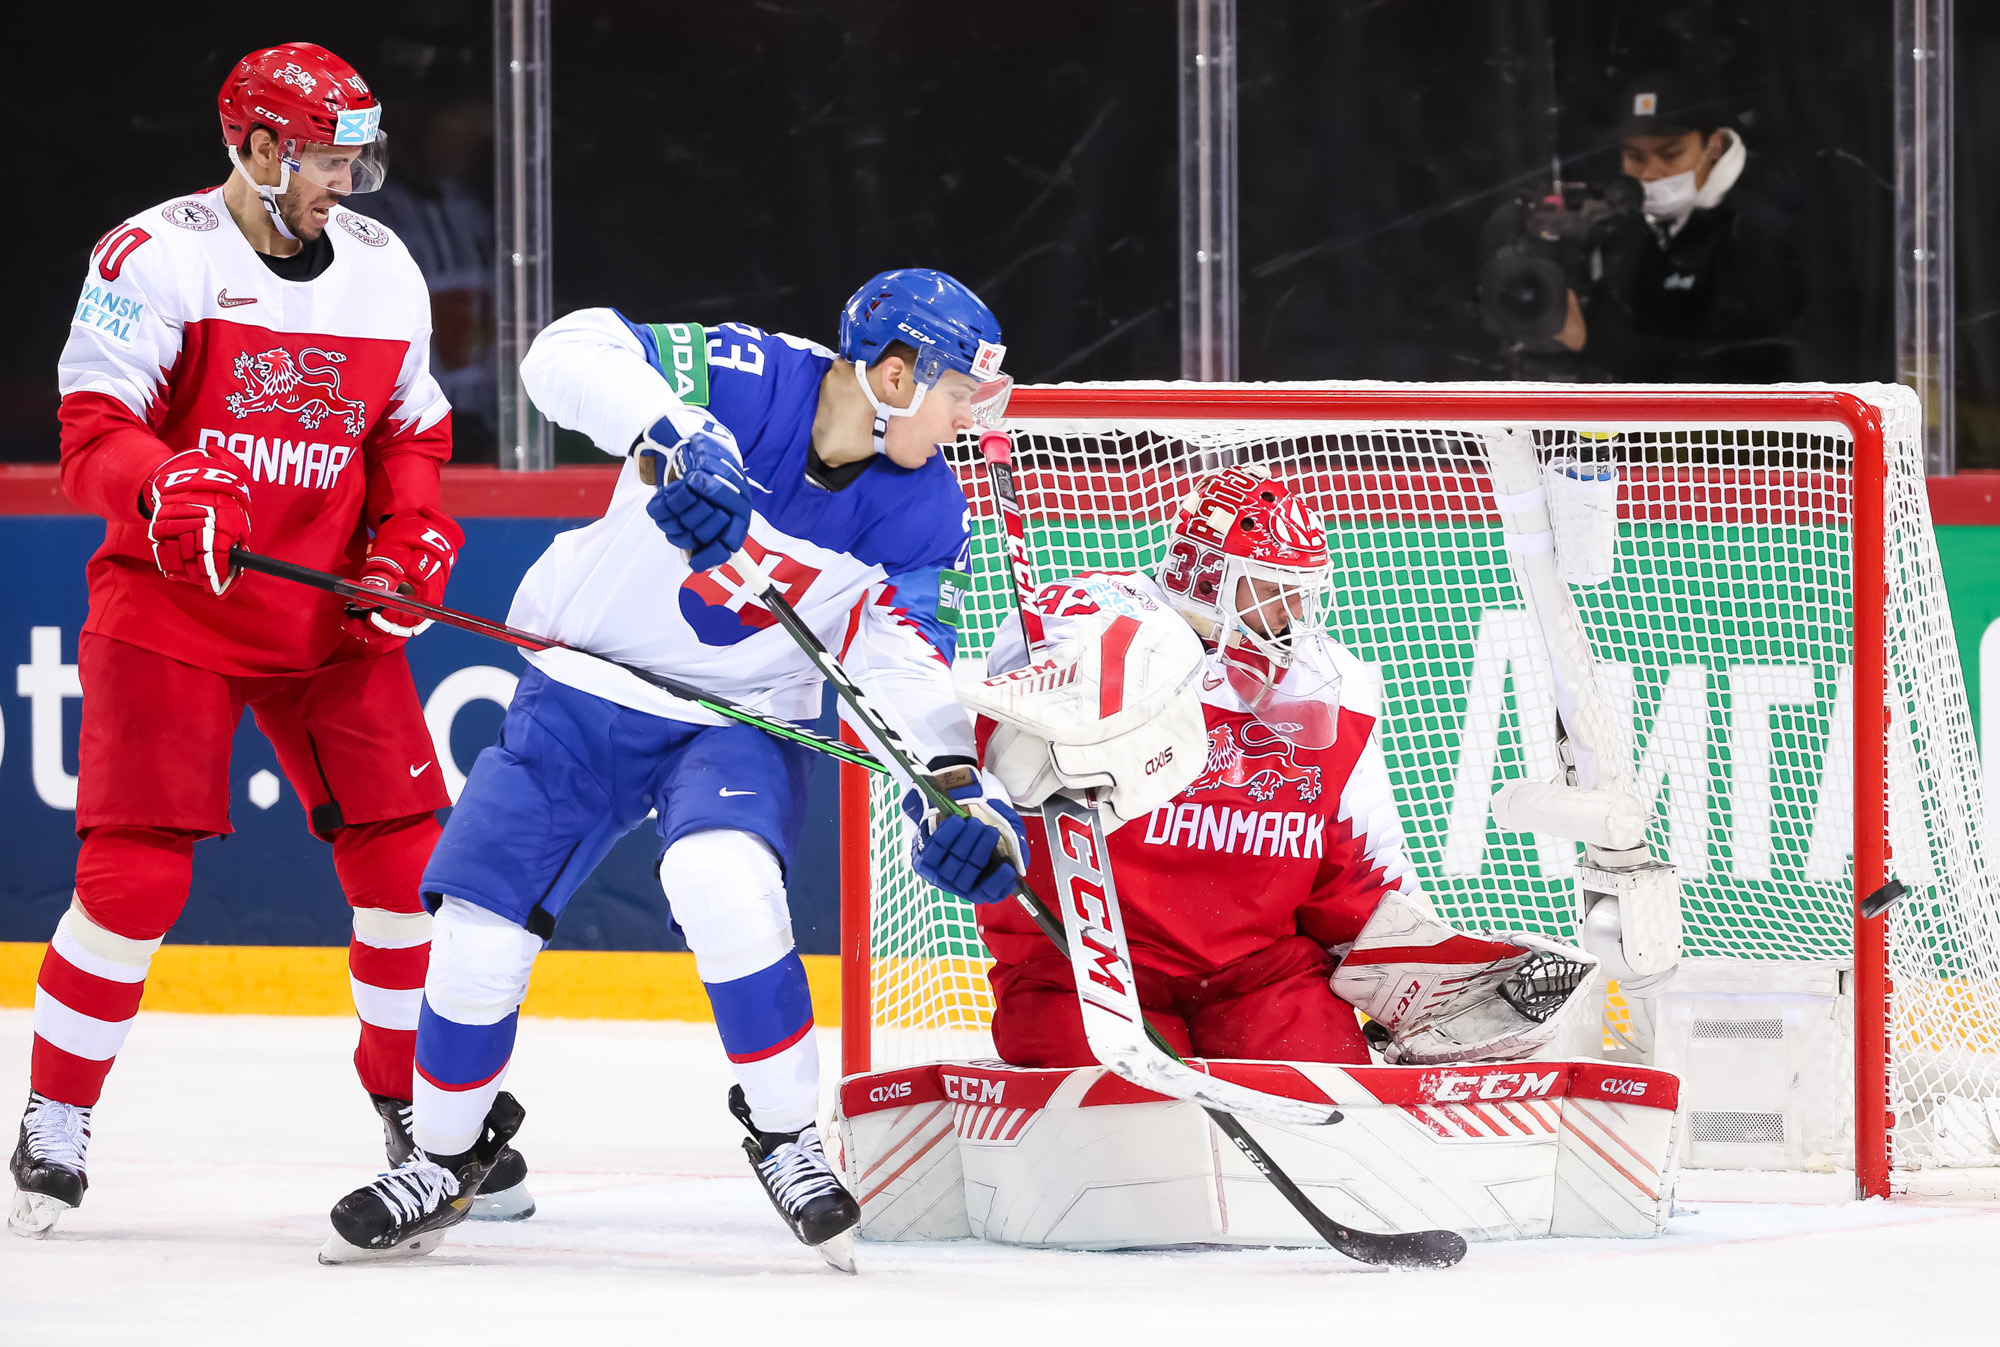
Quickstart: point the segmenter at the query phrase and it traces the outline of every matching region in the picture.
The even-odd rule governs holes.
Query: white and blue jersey
[[[654,814],[662,842],[662,879],[709,993],[724,1046],[761,1126],[796,1128],[817,1108],[817,1070],[807,978],[794,946],[782,887],[715,896],[722,872],[702,873],[700,834],[726,839],[728,874],[755,876],[767,847],[777,876],[790,866],[800,832],[811,751],[677,699],[615,666],[567,650],[533,652],[496,743],[481,753],[426,868],[421,889],[433,911],[448,897],[500,916],[547,941],[574,891],[624,834]],[[808,472],[820,386],[836,357],[813,343],[742,326],[640,325],[600,308],[569,315],[541,333],[521,367],[525,387],[544,414],[620,457],[662,417],[734,441],[753,487],[753,517],[743,550],[781,586],[792,606],[854,674],[922,760],[973,755],[972,725],[954,694],[950,670],[965,579],[967,502],[942,456],[912,470],[875,456],[833,490]],[[697,574],[644,509],[652,493],[628,461],[603,519],[558,536],[522,580],[509,622],[791,720],[817,718],[821,676],[729,563]],[[458,1110],[475,1129],[512,1051],[516,1013],[471,1009],[463,991],[437,985],[436,961],[417,1029],[418,1127]]]
[[[956,477],[941,455],[912,470],[877,456],[844,488],[830,491],[807,474],[820,382],[836,357],[815,343],[742,325],[637,324],[606,308],[569,314],[539,335],[522,367],[523,384],[544,414],[620,457],[662,416],[734,439],[752,486],[753,517],[744,551],[770,571],[793,607],[863,685],[922,759],[972,754],[970,723],[953,695],[949,668],[965,581],[968,508]],[[508,621],[788,719],[811,720],[820,712],[822,679],[772,615],[754,601],[732,564],[696,574],[644,510],[651,492],[629,459],[603,519],[559,536],[523,579]],[[551,678],[634,709],[705,725],[720,719],[611,666],[553,649],[527,657]]]

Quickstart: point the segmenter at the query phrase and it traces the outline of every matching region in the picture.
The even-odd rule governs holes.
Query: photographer
[[[1517,377],[1645,382],[1772,382],[1795,378],[1793,327],[1804,307],[1804,284],[1794,218],[1771,176],[1735,130],[1718,123],[1719,100],[1680,75],[1644,78],[1628,88],[1619,103],[1628,118],[1618,131],[1622,173],[1597,187],[1565,182],[1557,192],[1505,202],[1488,221],[1482,239],[1482,303],[1487,329],[1502,339]]]
[[[1658,75],[1633,84],[1620,101],[1628,120],[1618,130],[1622,170],[1642,184],[1644,229],[1625,231],[1605,248],[1603,273],[1582,305],[1571,291],[1567,321],[1554,340],[1606,376],[1624,382],[1774,382],[1795,378],[1793,328],[1804,307],[1805,294],[1795,218],[1766,166],[1748,152],[1740,133],[1717,122],[1719,100],[1680,75]]]

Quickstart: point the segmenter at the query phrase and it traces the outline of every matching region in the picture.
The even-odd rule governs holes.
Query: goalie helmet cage
[[[1330,634],[1383,674],[1383,737],[1411,861],[1440,914],[1464,926],[1513,927],[1575,940],[1574,844],[1500,832],[1487,811],[1491,791],[1508,778],[1553,779],[1559,770],[1548,670],[1508,564],[1482,443],[1498,427],[1530,431],[1541,457],[1610,458],[1621,476],[1617,573],[1606,583],[1571,588],[1658,856],[1680,867],[1687,955],[1852,966],[1855,1179],[1862,1195],[1888,1195],[1893,1171],[2000,1162],[1993,1145],[1938,1144],[2000,1093],[2000,918],[1986,852],[1977,753],[1931,526],[1914,393],[1889,385],[1715,389],[1314,383],[1073,385],[1017,389],[1007,416],[1036,575],[1044,581],[1088,569],[1151,569],[1193,474],[1229,463],[1261,462],[1303,492],[1328,529],[1336,577],[1326,614]],[[987,959],[967,907],[912,878],[893,787],[859,768],[842,766],[843,1073],[992,1055]],[[961,614],[960,659],[983,655],[1009,608],[1003,540],[975,443],[949,448],[971,505],[973,590]],[[1857,905],[1894,875],[1910,890],[1883,918],[1862,919]]]

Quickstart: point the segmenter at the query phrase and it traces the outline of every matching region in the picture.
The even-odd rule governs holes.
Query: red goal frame
[[[1494,424],[1518,419],[1631,421],[1658,424],[1736,422],[1840,424],[1853,436],[1854,511],[1852,552],[1854,709],[1854,948],[1856,1185],[1860,1197],[1889,1195],[1891,1115],[1888,1106],[1889,1032],[1886,931],[1882,918],[1863,918],[1858,904],[1886,883],[1888,856],[1885,539],[1887,464],[1881,409],[1853,393],[1835,389],[1767,391],[1670,391],[1426,389],[1223,388],[1194,385],[1185,388],[1027,387],[1013,392],[1009,422],[1042,420],[1310,420]],[[843,763],[840,770],[842,1075],[862,1074],[871,1067],[869,771]]]

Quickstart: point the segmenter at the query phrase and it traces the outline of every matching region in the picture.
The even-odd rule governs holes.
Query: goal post
[[[1336,572],[1326,618],[1333,636],[1383,672],[1383,739],[1413,864],[1442,914],[1464,925],[1511,925],[1575,939],[1572,844],[1499,832],[1487,800],[1505,779],[1550,779],[1556,767],[1547,667],[1522,623],[1523,598],[1509,570],[1483,445],[1498,427],[1529,434],[1546,460],[1582,446],[1620,472],[1617,571],[1607,582],[1572,588],[1607,698],[1618,710],[1653,853],[1682,867],[1688,956],[1739,969],[1829,968],[1851,1013],[1852,1113],[1841,1118],[1860,1193],[1887,1195],[1893,1169],[2000,1163],[2000,928],[1987,856],[1975,749],[1924,492],[1917,399],[1901,387],[1622,388],[1545,385],[1114,384],[1019,388],[1008,413],[1036,573],[1046,579],[1088,568],[1150,568],[1193,475],[1230,462],[1261,462],[1302,492],[1328,529]],[[891,792],[858,768],[842,767],[843,1075],[923,1061],[991,1056],[986,961],[969,910],[910,877]],[[982,658],[1006,609],[1003,544],[971,441],[948,450],[971,504],[973,590],[962,615],[960,662]],[[1910,893],[1883,918],[1857,909],[1894,874]],[[1714,1127],[1757,1127],[1762,1114],[1720,1111]],[[1977,1133],[1982,1104],[1995,1134]]]

